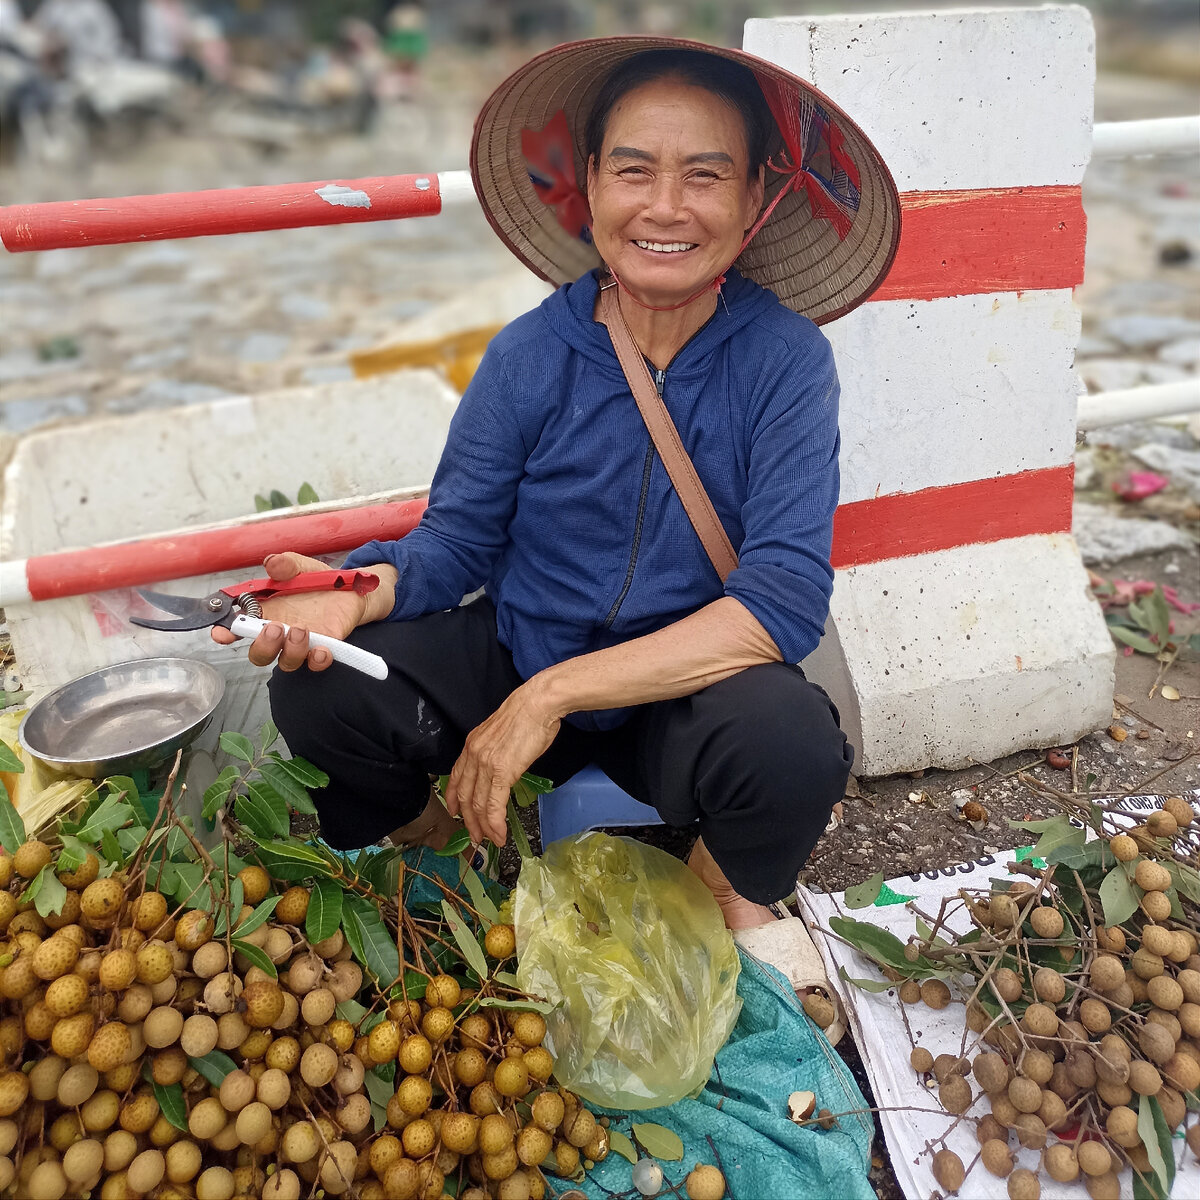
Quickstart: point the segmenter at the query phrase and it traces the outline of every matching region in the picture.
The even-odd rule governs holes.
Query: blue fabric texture
[[[696,1099],[684,1099],[667,1108],[628,1114],[609,1113],[614,1127],[629,1135],[632,1122],[661,1124],[678,1134],[685,1145],[682,1163],[660,1163],[668,1180],[679,1185],[697,1162],[718,1165],[707,1138],[711,1136],[728,1182],[727,1197],[745,1200],[875,1200],[868,1174],[874,1125],[867,1104],[846,1065],[821,1032],[807,1020],[792,988],[778,972],[740,951],[742,968],[737,989],[744,1004],[732,1036],[717,1056],[710,1082]],[[631,1189],[631,1164],[612,1153],[577,1186],[595,1200]],[[787,1117],[787,1099],[796,1089],[813,1091],[819,1107],[840,1115],[835,1128],[799,1127]]]
[[[740,560],[723,588],[650,441],[604,326],[592,319],[599,280],[594,272],[558,289],[540,307],[511,323],[493,339],[454,416],[421,523],[401,541],[369,543],[346,558],[348,568],[390,561],[400,572],[391,619],[404,620],[451,607],[482,585],[497,607],[499,636],[524,679],[557,662],[657,631],[724,595],[736,597],[772,635],[785,661],[797,662],[816,647],[824,626],[833,579],[829,558],[839,484],[838,383],[830,344],[814,323],[784,307],[773,293],[730,270],[715,314],[666,367],[662,397]],[[625,709],[573,714],[568,720],[587,730],[620,725]]]

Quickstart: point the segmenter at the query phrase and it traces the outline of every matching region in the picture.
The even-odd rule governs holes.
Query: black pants
[[[627,722],[611,732],[584,732],[564,721],[553,745],[529,769],[560,784],[592,762],[630,795],[654,807],[669,826],[697,823],[709,850],[739,893],[762,904],[787,896],[842,793],[854,758],[831,700],[796,667],[776,662],[753,667],[687,697],[637,706]],[[379,622],[358,628],[350,639],[388,661],[389,679],[378,682],[337,663],[323,673],[274,671],[269,685],[273,717],[293,753],[312,761],[330,776],[329,786],[315,794],[324,838],[338,849],[363,847],[418,816],[429,798],[429,775],[449,773],[467,736],[523,682],[497,637],[494,606],[483,597],[465,606],[405,622]]]

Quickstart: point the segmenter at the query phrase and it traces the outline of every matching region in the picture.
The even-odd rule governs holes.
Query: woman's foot
[[[722,913],[726,927],[732,930],[752,928],[774,921],[776,917],[768,907],[752,902],[736,892],[709,852],[702,839],[697,839],[687,865],[700,879],[714,896]]]
[[[442,849],[456,832],[462,827],[460,822],[447,811],[434,789],[424,810],[415,820],[393,831],[389,836],[392,846],[426,846],[436,850]]]

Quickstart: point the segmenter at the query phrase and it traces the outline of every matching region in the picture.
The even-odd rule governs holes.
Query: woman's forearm
[[[655,632],[609,648],[570,659],[541,671],[526,684],[546,713],[560,718],[574,712],[618,708],[689,695],[760,663],[781,661],[779,650],[759,621],[735,598],[723,597],[681,620]]]

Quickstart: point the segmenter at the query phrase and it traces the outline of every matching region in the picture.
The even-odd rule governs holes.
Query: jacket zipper
[[[634,533],[627,573],[621,590],[604,622],[603,627],[607,629],[612,627],[632,583],[639,551],[655,451],[653,439],[649,439],[645,460]],[[654,379],[659,398],[662,398],[665,379],[665,368],[655,368]]]

